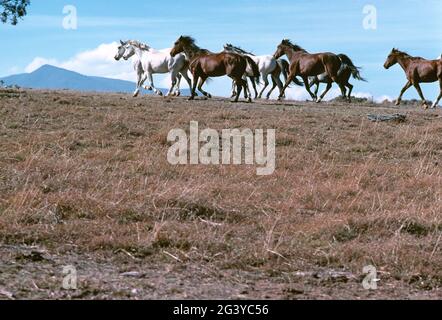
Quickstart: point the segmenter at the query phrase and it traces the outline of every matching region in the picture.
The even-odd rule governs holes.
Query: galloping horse
[[[401,92],[395,104],[399,106],[403,95],[411,86],[414,86],[423,102],[422,105],[426,110],[428,107],[420,86],[419,83],[430,83],[439,81],[440,89],[440,94],[432,106],[432,109],[436,107],[442,97],[442,59],[434,60],[427,60],[421,57],[413,57],[406,53],[393,48],[384,65],[384,69],[388,69],[397,63],[401,66],[405,73],[408,81],[401,91]]]
[[[268,76],[271,75],[273,86],[267,95],[267,99],[269,99],[272,92],[278,86],[281,94],[283,85],[280,79],[282,73],[286,81],[288,76],[289,70],[289,65],[287,61],[283,59],[275,59],[272,55],[267,55],[257,56],[253,54],[231,44],[227,44],[223,47],[225,51],[238,53],[250,58],[257,64],[261,75],[264,82],[264,86],[258,96],[255,84],[252,79],[252,83],[255,91],[255,97],[261,98],[264,92],[269,85]],[[303,85],[302,83],[298,82],[297,85]]]
[[[194,39],[188,36],[181,36],[175,43],[170,53],[172,57],[184,51],[190,62],[189,68],[193,76],[193,85],[190,100],[193,100],[196,95],[196,88],[198,84],[198,90],[205,96],[209,98],[212,96],[201,88],[209,77],[218,77],[226,75],[233,79],[237,86],[237,93],[233,102],[237,102],[244,87],[244,96],[250,103],[251,99],[248,94],[248,87],[247,82],[243,78],[247,68],[247,59],[240,55],[228,52],[213,53],[208,50],[199,48],[195,43]],[[256,69],[256,72],[259,76],[259,70]]]
[[[284,86],[283,91],[279,97],[280,101],[283,97],[285,91],[291,82],[295,80],[296,76],[299,76],[303,79],[306,89],[314,101],[320,102],[331,88],[331,86],[326,89],[318,100],[317,97],[311,90],[309,83],[309,77],[316,76],[326,73],[329,78],[334,82],[338,83],[343,96],[345,95],[345,88],[343,84],[339,82],[338,73],[342,64],[340,59],[337,55],[328,52],[324,53],[311,54],[299,46],[286,39],[284,39],[278,47],[274,55],[275,60],[279,58],[285,54],[288,58],[290,62],[290,74]]]
[[[353,85],[348,82],[352,75],[354,79],[366,82],[366,79],[363,78],[360,73],[360,68],[355,66],[352,61],[347,55],[343,54],[337,54],[342,63],[337,75],[339,83],[341,83],[350,90],[349,91],[346,97],[344,94],[344,98],[347,98],[350,103],[351,101],[351,96],[353,88]],[[320,83],[326,83],[328,88],[331,88],[333,82],[331,78],[325,73],[318,76],[312,77],[311,76],[310,87],[316,86],[315,95],[317,96],[319,91]]]
[[[185,78],[191,88],[191,82],[188,76],[188,62],[184,54],[181,54],[173,59],[170,55],[171,49],[156,50],[138,41],[132,40],[124,42],[120,40],[120,47],[118,48],[118,52],[114,59],[118,60],[123,59],[127,60],[136,54],[136,58],[134,61],[134,68],[138,76],[137,87],[134,96],[138,95],[141,87],[148,78],[150,87],[144,87],[148,90],[153,90],[156,94],[161,96],[162,92],[155,88],[153,81],[153,74],[161,74],[170,73],[172,85],[167,95],[171,95],[176,85],[175,95],[180,96],[180,86],[181,76]]]

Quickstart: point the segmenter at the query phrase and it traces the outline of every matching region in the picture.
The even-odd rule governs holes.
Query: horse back
[[[301,75],[310,76],[316,76],[321,74],[325,72],[329,73],[330,76],[337,75],[338,72],[341,66],[341,61],[338,56],[332,53],[327,52],[323,53],[316,53],[312,54],[308,53],[302,53],[297,56],[299,70]]]
[[[416,58],[409,64],[407,73],[409,79],[414,79],[418,80],[422,82],[434,82],[438,80],[441,76],[442,64],[440,60],[428,60],[421,58]]]

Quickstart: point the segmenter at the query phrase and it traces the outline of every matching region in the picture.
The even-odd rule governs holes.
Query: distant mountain
[[[49,65],[45,65],[31,73],[20,74],[9,76],[4,78],[0,78],[7,85],[17,85],[24,88],[61,90],[65,89],[77,91],[102,92],[112,92],[133,93],[135,89],[135,83],[128,81],[83,75],[75,72]],[[182,90],[182,94],[186,95],[190,92],[187,88],[186,90]],[[160,89],[163,93],[167,93],[168,89]],[[146,93],[150,93],[152,92],[144,91]],[[184,85],[185,81],[181,83]]]

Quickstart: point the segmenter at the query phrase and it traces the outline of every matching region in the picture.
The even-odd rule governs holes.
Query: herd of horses
[[[278,86],[280,100],[285,99],[285,92],[292,83],[304,87],[315,102],[321,102],[332,87],[334,82],[338,85],[344,98],[350,101],[353,86],[349,81],[351,77],[361,81],[367,81],[360,75],[360,68],[355,66],[351,59],[345,54],[335,54],[330,52],[316,53],[310,53],[298,45],[285,38],[277,47],[276,52],[272,55],[257,56],[231,44],[225,44],[223,52],[215,53],[199,47],[194,39],[188,36],[180,36],[170,49],[156,50],[145,44],[135,40],[121,41],[115,59],[122,59],[127,60],[134,57],[134,68],[138,76],[137,85],[134,96],[138,95],[141,88],[152,90],[158,95],[162,95],[161,91],[156,88],[153,81],[153,74],[170,74],[171,86],[167,95],[180,96],[180,84],[183,77],[187,82],[191,90],[189,101],[197,96],[197,89],[204,97],[211,98],[211,94],[202,89],[208,78],[214,77],[229,76],[232,80],[232,102],[238,102],[242,91],[247,101],[252,102],[252,94],[255,98],[261,98],[269,85],[269,75],[273,85],[266,95],[267,100]],[[440,82],[440,94],[433,104],[432,109],[437,106],[442,97],[442,55],[439,59],[429,60],[419,57],[413,57],[397,49],[393,49],[388,56],[384,66],[386,70],[397,63],[402,67],[407,77],[407,82],[396,101],[396,105],[400,104],[403,95],[411,86],[415,87],[421,99],[423,108],[429,107],[420,87],[420,83]],[[318,96],[321,82],[327,85],[322,94]],[[263,88],[258,93],[257,86],[262,79],[264,83]],[[250,80],[254,93],[249,89],[248,80]],[[143,86],[147,79],[150,86]],[[288,61],[281,57],[287,56]],[[285,83],[280,80],[282,75]],[[316,89],[312,90],[315,85]]]

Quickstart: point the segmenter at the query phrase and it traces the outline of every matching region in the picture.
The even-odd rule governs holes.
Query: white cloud
[[[65,61],[60,61],[53,58],[36,57],[24,70],[29,73],[34,71],[44,65],[48,64],[90,76],[98,76],[110,78],[134,81],[137,79],[134,71],[132,62],[123,60],[117,61],[113,58],[117,52],[118,44],[114,42],[107,44],[102,44],[94,49],[82,52]]]

